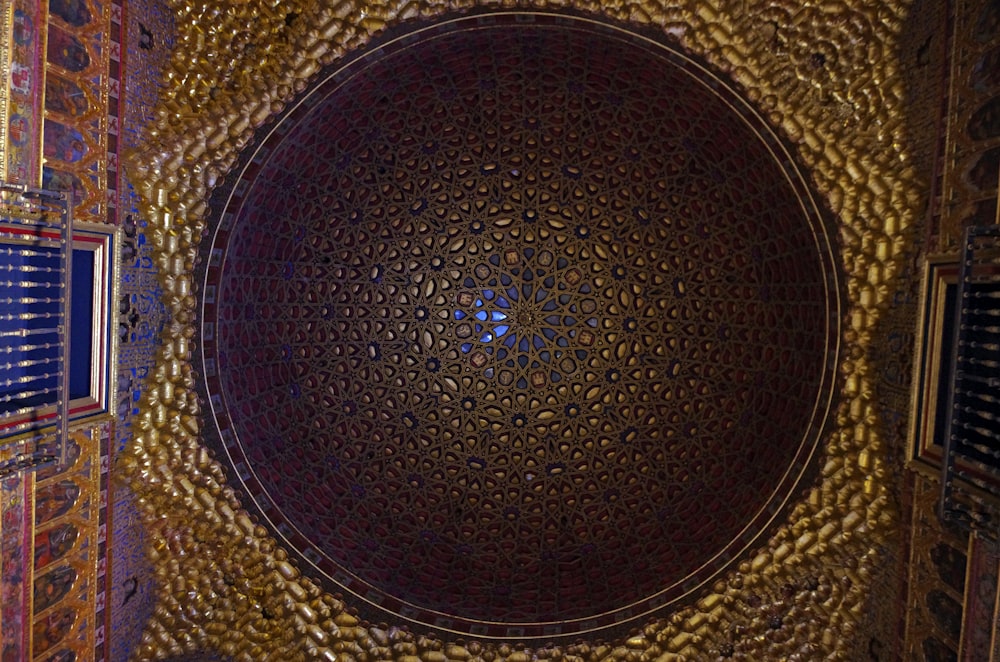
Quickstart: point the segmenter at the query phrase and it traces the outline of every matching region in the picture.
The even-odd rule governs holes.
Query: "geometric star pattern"
[[[675,599],[715,574],[759,535],[793,490],[816,446],[831,397],[839,295],[823,224],[777,140],[719,81],[668,49],[606,29],[537,24],[437,30],[386,47],[319,85],[260,148],[225,210],[229,224],[215,238],[206,321],[216,332],[209,355],[219,375],[209,382],[216,418],[232,421],[231,459],[268,521],[321,572],[372,601],[413,619],[519,624],[597,620]]]

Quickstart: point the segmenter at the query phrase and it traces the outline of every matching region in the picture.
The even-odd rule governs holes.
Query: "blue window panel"
[[[3,310],[0,314],[0,351],[3,363],[11,366],[0,381],[0,413],[6,413],[29,407],[41,407],[53,404],[57,401],[58,343],[57,326],[60,318],[59,257],[57,248],[8,246],[11,250],[0,250],[0,300]],[[73,253],[70,347],[69,385],[71,399],[90,396],[94,325],[94,302],[95,253],[77,248]],[[28,332],[24,336],[14,335],[22,331]]]

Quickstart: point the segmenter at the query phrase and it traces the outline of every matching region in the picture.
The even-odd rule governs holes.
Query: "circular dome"
[[[514,14],[461,19],[408,34],[364,55],[320,82],[262,141],[233,187],[213,240],[204,289],[203,340],[207,386],[220,435],[239,478],[269,526],[317,572],[374,607],[432,627],[490,637],[550,637],[587,631],[636,618],[689,593],[716,574],[766,530],[801,478],[830,405],[839,313],[835,271],[824,227],[795,167],[769,130],[723,82],[677,52],[630,33],[579,18]]]

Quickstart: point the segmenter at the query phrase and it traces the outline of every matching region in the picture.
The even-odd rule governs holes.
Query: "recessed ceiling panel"
[[[461,19],[391,41],[323,81],[264,139],[234,188],[215,238],[205,291],[203,342],[214,413],[237,474],[274,531],[331,581],[392,613],[438,628],[496,637],[553,636],[581,632],[637,617],[693,591],[754,542],[791,495],[818,442],[831,397],[839,311],[833,263],[823,225],[794,166],[766,126],[717,78],[665,46],[580,18],[513,15]]]

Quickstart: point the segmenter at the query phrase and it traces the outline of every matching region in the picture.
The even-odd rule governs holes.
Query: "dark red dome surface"
[[[238,475],[276,531],[326,575],[377,606],[435,627],[491,636],[550,636],[588,630],[640,615],[688,592],[720,570],[759,534],[790,494],[813,450],[829,404],[838,314],[832,263],[822,224],[779,144],[726,87],[674,52],[620,31],[576,19],[497,17],[456,21],[390,43],[323,82],[266,139],[235,187],[214,242],[206,287],[204,341],[212,405]]]

